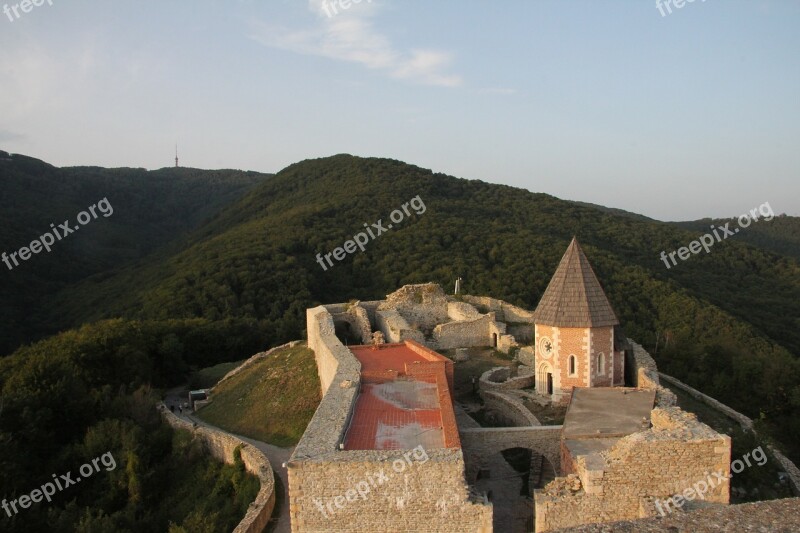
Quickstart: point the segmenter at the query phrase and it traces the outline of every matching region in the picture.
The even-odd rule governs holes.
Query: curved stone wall
[[[240,448],[241,457],[247,471],[259,478],[260,484],[260,489],[255,500],[250,506],[246,515],[232,533],[261,533],[265,528],[271,517],[275,506],[274,479],[274,474],[268,459],[260,450],[221,430],[202,426],[196,426],[191,423],[180,418],[162,404],[159,407],[162,415],[173,428],[189,431],[202,440],[213,457],[228,464],[233,464],[235,448]]]

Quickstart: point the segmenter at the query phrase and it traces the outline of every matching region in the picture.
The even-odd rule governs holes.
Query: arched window
[[[575,375],[576,373],[576,358],[574,355],[570,355],[569,358],[569,375]]]
[[[598,375],[603,375],[606,373],[605,364],[605,358],[604,353],[601,352],[597,357],[597,369]]]

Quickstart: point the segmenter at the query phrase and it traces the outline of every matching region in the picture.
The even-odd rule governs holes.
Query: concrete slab
[[[573,439],[622,437],[650,427],[650,412],[653,408],[655,400],[655,391],[629,388],[575,388],[564,422],[563,439]]]

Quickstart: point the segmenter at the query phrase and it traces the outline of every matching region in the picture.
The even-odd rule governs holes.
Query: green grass
[[[193,373],[190,379],[190,389],[200,389],[211,388],[219,382],[227,373],[241,365],[245,361],[239,361],[235,362],[223,363],[217,365],[199,370]]]
[[[303,344],[290,348],[281,349],[224,382],[215,391],[212,402],[196,413],[202,420],[228,431],[282,447],[296,445],[320,402],[320,386],[313,352]]]

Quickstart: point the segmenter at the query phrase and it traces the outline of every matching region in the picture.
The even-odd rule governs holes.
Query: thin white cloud
[[[335,60],[360,64],[370,69],[383,71],[394,78],[427,85],[454,87],[462,85],[462,77],[447,72],[452,62],[452,55],[446,52],[428,49],[398,50],[387,37],[378,31],[371,20],[374,15],[376,6],[370,2],[353,3],[346,11],[338,7],[335,15],[329,4],[327,11],[323,6],[324,0],[309,0],[309,8],[317,17],[317,24],[311,29],[299,30],[272,26],[257,22],[253,23],[254,32],[249,36],[263,45],[302,54],[325,57]]]

